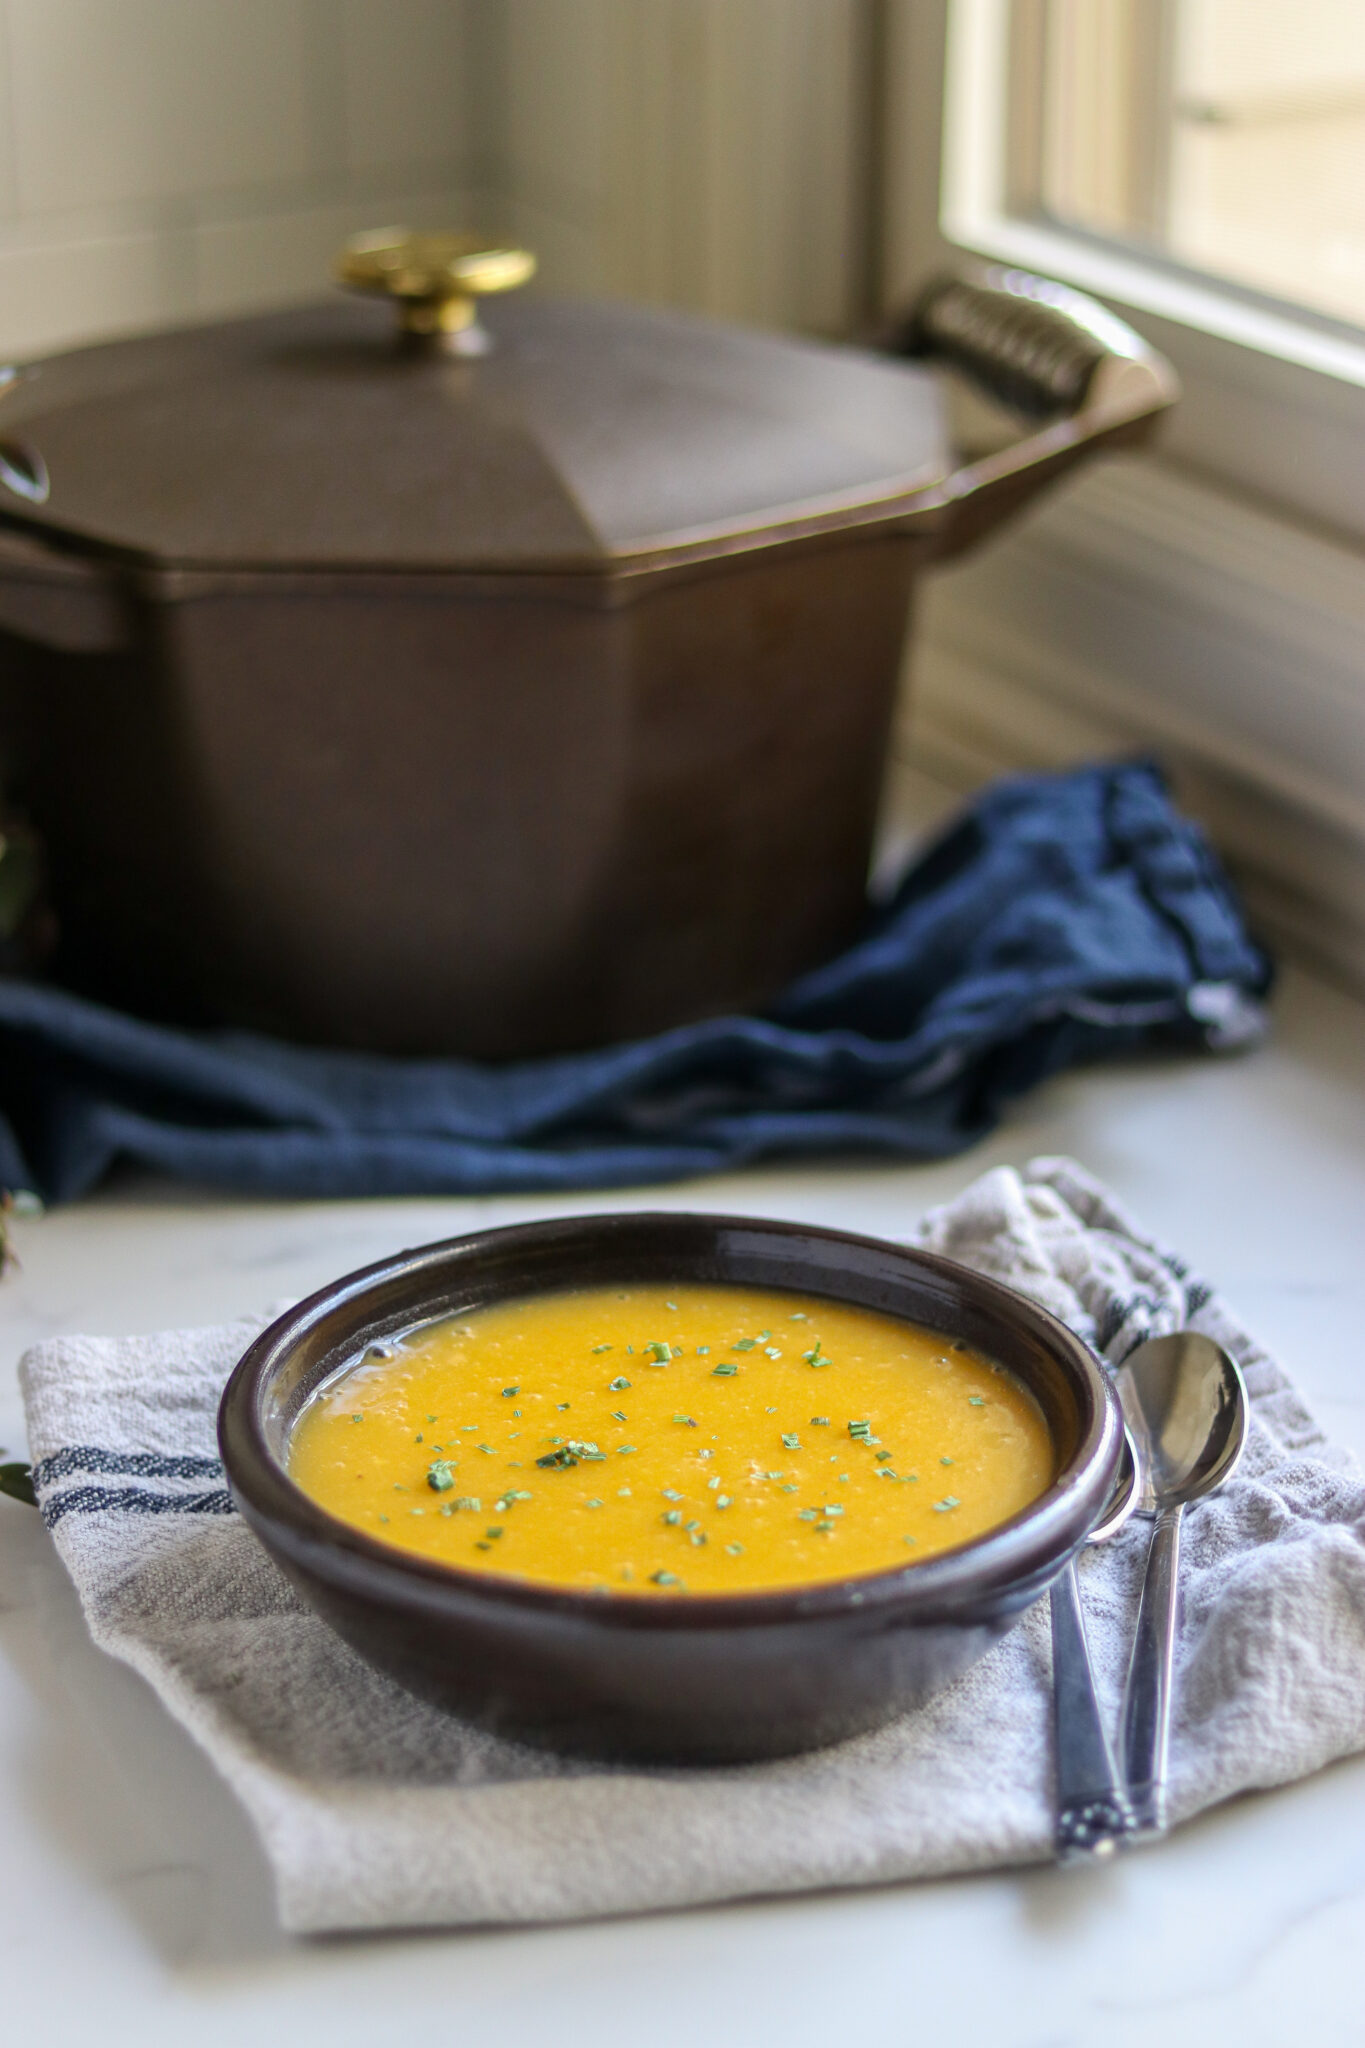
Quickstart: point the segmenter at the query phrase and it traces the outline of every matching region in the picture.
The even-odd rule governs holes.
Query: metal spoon
[[[1212,1339],[1189,1331],[1143,1343],[1125,1363],[1118,1376],[1124,1407],[1139,1444],[1145,1479],[1143,1505],[1156,1513],[1124,1698],[1122,1722],[1125,1777],[1136,1824],[1135,1839],[1153,1839],[1166,1828],[1166,1779],[1171,1713],[1181,1515],[1186,1504],[1215,1490],[1229,1477],[1243,1452],[1249,1402],[1237,1363]]]
[[[1054,1716],[1057,1818],[1054,1841],[1058,1860],[1065,1863],[1107,1858],[1134,1827],[1133,1816],[1100,1712],[1095,1690],[1073,1560],[1053,1584],[1050,1603],[1054,1684]],[[1133,1437],[1125,1427],[1124,1452],[1118,1475],[1102,1518],[1086,1538],[1088,1545],[1106,1541],[1123,1527],[1139,1503],[1143,1487]]]

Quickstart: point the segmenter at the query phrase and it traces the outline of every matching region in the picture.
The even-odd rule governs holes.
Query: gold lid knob
[[[477,296],[516,288],[533,276],[537,261],[530,251],[453,233],[415,233],[399,226],[360,234],[347,240],[334,267],[339,282],[355,290],[386,294],[398,301],[404,334],[418,341],[461,355],[483,355],[491,343],[477,319]]]

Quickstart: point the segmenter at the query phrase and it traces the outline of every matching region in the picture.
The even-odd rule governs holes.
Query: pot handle
[[[950,559],[982,538],[1044,487],[1102,446],[1131,446],[1148,439],[1159,416],[1179,397],[1180,384],[1170,363],[1098,302],[1067,287],[1014,270],[991,269],[978,279],[947,275],[928,284],[905,320],[882,339],[891,352],[942,363],[962,371],[985,395],[1038,423],[1024,438],[953,469],[929,497],[942,513],[931,558]]]
[[[58,551],[27,532],[0,526],[0,630],[49,648],[80,653],[110,652],[126,644],[128,636],[122,598],[114,581],[101,565],[78,555]]]

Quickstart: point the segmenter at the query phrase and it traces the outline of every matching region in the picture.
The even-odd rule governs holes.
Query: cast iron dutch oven
[[[292,1309],[252,1343],[228,1384],[219,1413],[219,1442],[234,1500],[253,1530],[302,1595],[367,1659],[417,1694],[506,1736],[598,1756],[718,1763],[781,1755],[837,1741],[889,1720],[948,1684],[1003,1634],[1076,1553],[1110,1497],[1122,1452],[1121,1411],[1101,1367],[1080,1339],[1027,1298],[950,1260],[917,1249],[812,1226],[715,1214],[592,1215],[495,1230],[417,1249],[343,1278]],[[373,1344],[424,1322],[549,1289],[685,1281],[787,1289],[869,1307],[965,1338],[1015,1375],[1039,1401],[1053,1438],[1056,1471],[1050,1488],[1017,1516],[952,1552],[850,1579],[767,1593],[656,1595],[568,1590],[442,1564],[384,1544],[322,1510],[288,1478],[289,1433],[313,1391]]]
[[[1168,366],[1091,301],[1013,273],[936,284],[878,352],[775,337],[643,306],[499,297],[477,322],[471,294],[520,283],[533,265],[521,252],[390,233],[350,245],[344,281],[397,299],[403,319],[372,295],[81,350],[0,375],[0,767],[6,800],[46,841],[63,981],[146,1014],[381,1050],[509,1058],[607,1042],[761,1003],[856,934],[913,583],[1101,444],[1141,437],[1176,392]],[[932,358],[957,366],[1030,422],[1011,443],[974,462],[954,462]]]

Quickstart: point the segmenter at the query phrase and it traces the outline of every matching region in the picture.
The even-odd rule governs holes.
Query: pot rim
[[[1038,1588],[1080,1547],[1108,1497],[1121,1449],[1122,1427],[1117,1396],[1091,1349],[1047,1310],[1013,1289],[939,1253],[823,1226],[698,1211],[601,1212],[492,1228],[406,1250],[332,1281],[282,1314],[253,1340],[232,1373],[220,1401],[217,1438],[230,1490],[248,1522],[315,1575],[345,1578],[349,1590],[400,1607],[480,1609],[610,1629],[729,1629],[779,1625],[859,1609],[868,1620],[891,1607],[901,1619],[931,1622]],[[264,1398],[301,1343],[337,1320],[327,1364],[310,1381],[309,1394],[345,1360],[378,1338],[462,1312],[458,1304],[364,1323],[382,1288],[474,1273],[497,1255],[523,1280],[480,1297],[474,1308],[551,1289],[514,1255],[595,1250],[645,1245],[663,1229],[692,1231],[695,1247],[735,1233],[778,1244],[800,1240],[829,1249],[829,1265],[804,1260],[788,1283],[703,1276],[728,1285],[765,1285],[898,1314],[849,1291],[856,1278],[873,1279],[869,1267],[847,1266],[841,1291],[835,1254],[864,1255],[904,1274],[907,1268],[956,1288],[988,1316],[1013,1325],[1058,1363],[1077,1403],[1079,1440],[1044,1492],[1015,1516],[955,1548],[926,1559],[816,1584],[755,1592],[683,1592],[667,1599],[635,1589],[574,1590],[422,1558],[371,1536],[325,1511],[292,1480],[269,1443],[263,1419]]]

